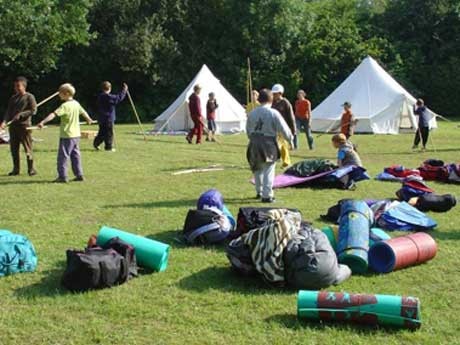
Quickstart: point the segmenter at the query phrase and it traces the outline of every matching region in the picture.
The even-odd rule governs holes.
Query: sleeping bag
[[[288,285],[296,289],[303,289],[316,290],[330,286],[339,284],[347,279],[351,276],[351,271],[347,266],[338,264],[336,255],[325,234],[319,230],[315,230],[310,227],[304,227],[299,233],[294,235],[288,243],[283,254],[284,260],[286,281]]]
[[[434,192],[434,190],[428,187],[423,181],[420,177],[409,177],[404,180],[402,188],[396,192],[396,195],[400,201],[408,201],[412,198],[421,196],[426,194],[430,194]]]
[[[250,247],[242,241],[241,237],[240,237],[230,242],[226,248],[226,255],[230,262],[233,269],[237,272],[245,276],[252,276],[257,274],[257,272],[251,256]]]
[[[415,207],[419,210],[423,212],[431,211],[438,212],[446,212],[455,207],[457,202],[455,196],[449,194],[443,195],[427,194],[414,199],[414,201],[409,203]]]
[[[337,166],[332,162],[328,160],[322,159],[307,159],[309,160],[304,160],[294,164],[288,169],[285,172],[285,174],[291,175],[299,177],[306,177],[330,171],[337,169]]]

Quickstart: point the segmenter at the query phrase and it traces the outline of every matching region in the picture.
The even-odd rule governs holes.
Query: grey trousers
[[[83,172],[81,162],[81,158],[79,146],[80,138],[61,138],[59,144],[57,163],[57,169],[59,178],[63,179],[67,179],[67,163],[70,157],[72,169],[75,177],[83,177]]]
[[[275,162],[271,163],[266,163],[262,164],[260,169],[254,172],[255,183],[256,193],[261,195],[263,199],[264,198],[270,198],[274,196],[273,189],[273,184],[275,176],[275,169],[276,163]]]

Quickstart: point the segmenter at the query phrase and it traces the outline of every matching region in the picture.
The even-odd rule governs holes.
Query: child
[[[84,181],[79,145],[80,137],[80,129],[79,116],[82,115],[89,125],[94,122],[87,113],[73,97],[75,94],[75,89],[71,84],[67,83],[59,86],[59,97],[63,102],[60,107],[50,114],[37,125],[41,129],[45,124],[53,120],[56,116],[60,117],[60,140],[59,144],[57,165],[58,177],[54,182],[63,183],[68,183],[67,170],[67,162],[70,157],[75,178],[74,181]]]
[[[218,107],[218,106],[217,102],[215,98],[215,94],[211,92],[208,96],[209,96],[206,107],[207,109],[207,113],[208,131],[206,141],[211,141],[215,142],[216,141],[214,137],[217,128],[216,127],[215,118],[216,120],[216,111]]]
[[[314,146],[314,140],[311,131],[311,102],[306,98],[306,94],[304,90],[299,90],[297,93],[297,99],[295,103],[295,112],[297,132],[300,133],[302,129],[305,131],[309,148],[311,151]],[[297,133],[294,137],[294,148],[297,149],[298,147],[298,137]]]
[[[337,154],[338,162],[338,166],[341,167],[352,165],[358,166],[362,166],[361,160],[357,152],[353,149],[353,145],[349,142],[344,134],[340,133],[333,136],[332,139],[333,146],[338,149],[338,156]]]
[[[354,128],[359,120],[355,119],[351,109],[352,106],[350,102],[345,102],[343,105],[344,111],[341,118],[340,128],[340,132],[345,135],[346,139],[348,140],[354,133]]]
[[[99,146],[103,141],[105,145],[104,147],[105,151],[116,151],[112,148],[113,142],[114,130],[114,126],[116,114],[115,109],[118,104],[123,101],[126,96],[129,87],[124,83],[121,93],[115,94],[111,94],[112,86],[110,82],[104,81],[101,86],[102,91],[97,98],[97,106],[99,130],[97,135],[94,140],[93,145],[96,150],[99,150]]]

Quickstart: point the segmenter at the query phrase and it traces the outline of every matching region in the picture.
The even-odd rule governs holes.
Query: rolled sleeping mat
[[[354,200],[347,200],[342,205],[339,226],[337,253],[338,258],[340,263],[349,266],[353,273],[363,273],[367,272],[368,266],[368,260],[369,240],[370,228],[373,223],[373,212],[364,201]]]
[[[386,233],[386,232],[379,228],[371,228],[370,230],[369,243],[369,247],[371,247],[376,243],[387,240],[391,239],[391,236]]]
[[[373,246],[376,243],[382,241],[387,240],[391,238],[386,232],[379,228],[371,228],[369,235],[369,247]],[[323,227],[321,231],[326,235],[332,247],[335,252],[337,249],[338,235],[338,227],[325,226],[327,227]]]
[[[325,234],[328,239],[331,246],[334,250],[335,251],[337,250],[338,232],[338,227],[334,226],[335,227],[328,226],[321,228],[321,231]]]
[[[425,262],[430,260],[435,257],[437,250],[437,245],[434,239],[429,235],[423,232],[419,232],[410,235],[399,237],[376,243],[369,251],[369,264],[372,270],[379,273],[386,273]]]
[[[228,219],[232,226],[232,230],[234,230],[236,226],[236,221],[234,217],[231,212],[230,212],[225,204],[224,205],[222,210],[224,214]]]
[[[389,295],[359,294],[340,293],[323,291],[309,291],[301,290],[298,294],[297,311],[298,317],[312,320],[333,321],[346,321],[360,324],[377,325],[383,325],[409,329],[417,329],[421,327],[420,303],[419,298]]]
[[[97,236],[97,245],[102,246],[114,237],[118,237],[123,241],[131,245],[135,248],[136,259],[139,266],[148,268],[160,272],[165,271],[168,264],[170,246],[166,244],[148,238],[105,226],[103,226],[100,230]]]

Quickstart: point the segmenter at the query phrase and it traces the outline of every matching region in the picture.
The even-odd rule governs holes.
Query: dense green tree
[[[63,49],[70,44],[88,44],[90,37],[86,18],[90,5],[90,0],[38,0],[30,1],[8,0],[0,0],[0,78],[4,78],[17,73],[25,74],[31,77],[37,77],[46,73],[55,67]]]

